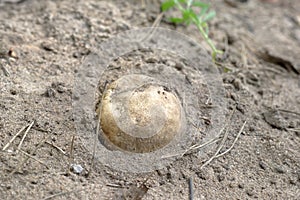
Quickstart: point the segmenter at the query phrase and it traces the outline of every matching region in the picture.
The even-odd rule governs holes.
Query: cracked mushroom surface
[[[182,120],[184,113],[179,99],[174,92],[165,85],[157,83],[157,81],[149,76],[135,74],[133,75],[126,75],[108,85],[104,93],[99,114],[100,116],[100,122],[104,137],[106,141],[111,143],[119,149],[131,152],[142,153],[154,151],[167,145],[180,131],[180,130],[184,125],[184,120]]]

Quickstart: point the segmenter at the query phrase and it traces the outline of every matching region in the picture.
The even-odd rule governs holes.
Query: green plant
[[[212,56],[214,62],[217,54],[222,54],[223,52],[215,47],[212,41],[209,37],[208,34],[209,34],[209,30],[207,22],[213,18],[216,14],[215,11],[209,9],[210,5],[206,3],[200,2],[202,1],[186,0],[166,0],[161,4],[161,8],[163,12],[164,12],[172,8],[176,8],[180,10],[181,14],[181,18],[173,17],[172,16],[169,20],[173,23],[178,24],[184,24],[188,25],[193,24],[197,27],[200,33],[205,40],[211,48],[212,50]],[[200,9],[200,10],[197,15],[197,13],[196,8]]]

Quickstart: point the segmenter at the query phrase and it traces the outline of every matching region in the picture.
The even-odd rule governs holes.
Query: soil
[[[146,173],[126,173],[115,170],[93,158],[93,154],[85,145],[82,138],[76,134],[72,103],[74,88],[74,81],[78,68],[91,53],[104,41],[108,40],[118,33],[135,28],[151,26],[160,12],[160,1],[118,0],[107,1],[87,0],[50,0],[46,1],[30,0],[0,0],[0,47],[7,51],[11,48],[19,56],[8,64],[5,55],[0,53],[0,63],[10,72],[8,77],[0,70],[0,199],[164,199],[300,199],[300,32],[300,1],[290,0],[267,1],[251,0],[246,1],[230,0],[214,0],[209,2],[218,15],[209,23],[211,38],[218,48],[225,52],[218,57],[217,64],[225,91],[227,106],[223,109],[231,122],[224,122],[229,128],[229,135],[222,152],[229,147],[246,120],[246,125],[232,150],[201,168],[202,164],[215,152],[216,147],[208,151],[206,156],[193,152],[178,158],[173,162],[161,169]],[[182,60],[171,55],[154,52],[139,52],[137,57],[145,55],[141,62],[170,65],[180,69],[187,64]],[[173,25],[167,21],[168,11],[159,25],[185,34],[201,44],[206,50],[209,58],[210,49],[193,26]],[[18,146],[24,134],[20,134],[4,151],[3,148],[20,129],[34,122],[18,152]],[[136,56],[125,55],[110,66],[129,65]],[[209,126],[209,119],[199,119],[199,125]],[[187,71],[187,77],[193,77],[192,71]]]

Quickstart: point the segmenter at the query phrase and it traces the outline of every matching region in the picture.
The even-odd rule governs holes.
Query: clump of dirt
[[[91,54],[102,42],[107,40],[117,33],[137,27],[151,26],[160,12],[160,1],[115,0],[111,1],[82,0],[44,1],[30,0],[20,1],[0,0],[0,45],[8,50],[12,48],[18,54],[18,59],[12,60],[10,65],[0,57],[0,63],[9,73],[9,77],[0,71],[0,195],[2,199],[168,199],[187,199],[189,195],[189,179],[193,187],[193,199],[298,199],[300,184],[300,136],[299,132],[300,124],[300,53],[300,2],[291,0],[266,3],[257,0],[247,1],[211,1],[212,8],[216,10],[217,16],[210,23],[210,36],[218,48],[224,50],[217,63],[223,80],[228,106],[225,110],[229,119],[231,111],[236,110],[231,119],[228,140],[225,144],[226,149],[230,146],[246,120],[247,123],[240,137],[231,151],[203,168],[199,168],[207,159],[195,152],[179,158],[170,165],[150,173],[136,174],[115,171],[93,159],[93,152],[88,151],[83,144],[82,139],[76,135],[72,110],[72,99],[75,74],[87,55]],[[170,24],[165,16],[160,25],[183,33],[199,42],[210,52],[208,47],[194,27]],[[3,148],[23,127],[24,131],[3,151]],[[26,129],[34,121],[19,150],[17,150]],[[183,63],[170,61],[166,64],[181,68]],[[209,125],[205,119],[199,119],[202,125]],[[186,76],[192,76],[190,71]]]

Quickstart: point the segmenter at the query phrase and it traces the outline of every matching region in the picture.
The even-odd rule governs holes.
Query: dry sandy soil
[[[0,44],[5,51],[12,47],[19,57],[8,65],[3,58],[0,62],[9,71],[10,77],[0,72],[0,199],[150,199],[300,199],[300,28],[300,1],[292,0],[279,0],[272,3],[255,0],[249,0],[245,2],[232,0],[213,0],[210,5],[218,14],[210,23],[210,36],[218,48],[226,52],[218,58],[218,67],[226,93],[224,97],[228,105],[223,109],[228,117],[235,110],[229,124],[228,140],[221,152],[230,146],[245,121],[247,122],[239,138],[230,152],[214,160],[203,168],[199,167],[216,151],[211,148],[206,157],[194,152],[177,159],[171,164],[155,171],[141,174],[119,172],[96,160],[92,167],[93,153],[86,148],[81,137],[76,134],[72,104],[72,95],[74,91],[74,77],[85,58],[104,41],[108,40],[116,34],[133,28],[151,26],[160,12],[160,1],[114,0],[110,1],[84,0],[26,0],[20,1],[0,0]],[[178,31],[194,39],[210,52],[194,26],[176,26],[169,24],[166,16],[161,20],[160,26]],[[166,64],[185,66],[180,60],[160,54],[153,52],[139,52],[137,57],[141,62],[164,63],[165,59],[174,60]],[[24,134],[20,134],[4,151],[2,149],[19,130],[34,121],[18,153],[17,148]],[[84,170],[80,173],[76,173],[70,168],[70,164],[80,164]],[[130,60],[125,56],[113,65],[124,64]],[[207,119],[199,119],[199,123],[207,124]],[[193,194],[188,190],[193,184]]]

